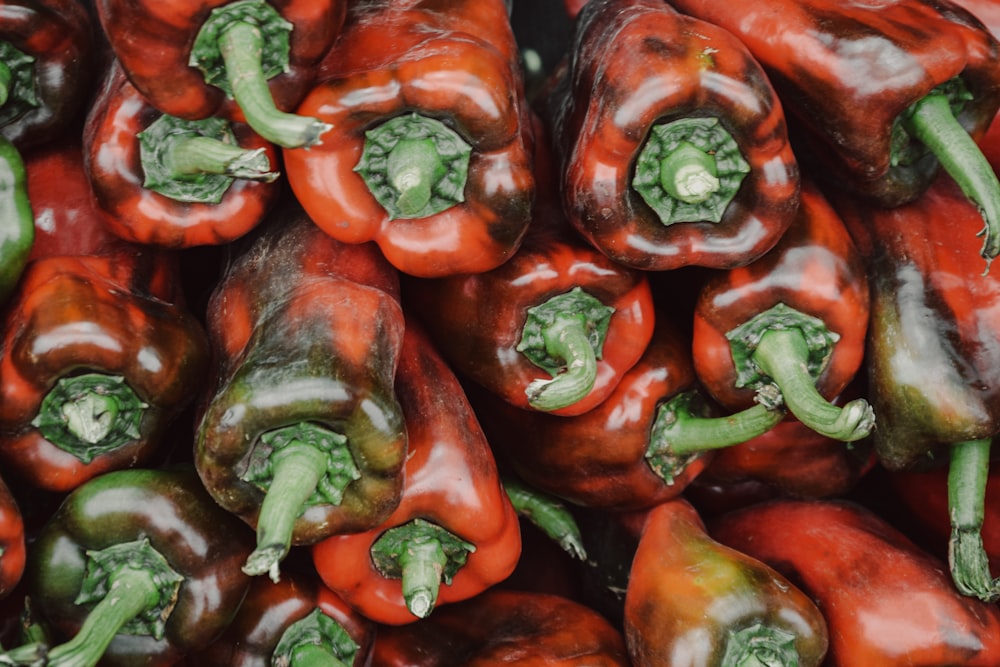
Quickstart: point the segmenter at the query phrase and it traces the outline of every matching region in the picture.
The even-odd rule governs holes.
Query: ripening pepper
[[[944,564],[921,549],[882,518],[858,503],[833,500],[774,500],[740,509],[708,522],[712,538],[772,566],[812,598],[823,611],[829,631],[830,644],[826,667],[854,667],[860,665],[992,666],[1000,663],[1000,607],[961,595],[950,581]]]
[[[863,259],[833,207],[812,182],[803,181],[800,210],[793,225],[771,252],[749,265],[718,273],[702,283],[695,307],[692,338],[695,371],[707,391],[727,410],[744,410],[758,402],[784,404],[798,420],[822,434],[849,442],[865,438],[874,426],[875,415],[863,396],[838,407],[830,401],[841,394],[862,368],[869,313],[869,284]]]
[[[408,317],[395,387],[405,414],[409,443],[403,494],[398,507],[382,524],[364,532],[336,534],[312,546],[313,562],[323,582],[361,614],[383,625],[404,625],[429,616],[440,606],[472,598],[511,575],[521,554],[520,520],[500,478],[491,448],[455,375],[416,321]]]
[[[0,477],[0,599],[7,597],[21,581],[26,561],[26,541],[25,526],[18,502],[5,480]]]
[[[630,657],[635,667],[664,667],[681,664],[718,665],[722,667],[759,664],[816,667],[822,664],[830,641],[823,613],[806,594],[773,568],[711,538],[696,510],[682,497],[655,506],[647,514],[631,566],[624,603],[624,630]],[[697,662],[683,663],[684,656],[697,656]]]
[[[8,139],[0,137],[0,211],[0,304],[3,304],[14,290],[29,260],[33,247],[36,234],[34,214],[27,190],[27,177],[23,158],[20,153]]]
[[[371,667],[448,667],[459,664],[469,667],[499,667],[516,663],[525,667],[630,667],[621,631],[595,611],[582,604],[558,595],[535,592],[491,589],[465,601],[444,608],[427,618],[408,625],[380,627],[375,643]]]
[[[306,545],[342,531],[364,531],[382,523],[399,504],[407,446],[406,424],[393,387],[404,327],[397,275],[372,244],[343,244],[324,234],[291,199],[271,213],[232,261],[211,296],[207,310],[209,339],[214,355],[213,368],[196,417],[195,465],[206,487],[219,504],[255,528],[259,545],[246,564],[248,574],[279,577],[279,565],[292,545]]]
[[[32,611],[52,634],[49,645],[23,644],[0,655],[2,664],[37,664],[29,660],[41,650],[45,665],[56,667],[107,665],[173,665],[190,652],[202,649],[229,625],[246,593],[251,580],[239,568],[252,546],[252,534],[243,524],[214,504],[191,467],[111,471],[72,490],[30,543],[26,574]]]
[[[198,0],[191,2],[153,0],[96,0],[97,14],[111,49],[138,92],[163,113],[192,121],[215,116],[245,122],[264,138],[280,146],[315,146],[329,127],[316,119],[290,113],[312,84],[317,64],[332,46],[343,24],[347,4],[341,0]]]
[[[120,64],[113,63],[87,117],[83,137],[86,172],[95,200],[107,226],[119,237],[133,242],[171,248],[226,244],[240,237],[261,222],[279,195],[276,148],[244,124],[215,117],[197,120],[186,120],[163,114],[142,97],[125,76]]]
[[[320,66],[318,82],[297,110],[300,114],[313,115],[332,126],[319,147],[283,150],[287,181],[313,220],[333,237],[349,243],[375,241],[394,266],[406,274],[427,277],[480,272],[500,266],[516,249],[529,225],[534,194],[531,122],[524,96],[519,57],[504,0],[466,0],[448,3],[446,8],[430,0],[405,2],[379,1],[351,3],[342,35]]]
[[[572,224],[596,247],[616,261],[639,269],[666,270],[693,265],[724,269],[747,264],[771,249],[792,223],[798,206],[799,168],[789,142],[781,103],[763,71],[738,39],[717,26],[684,16],[658,0],[591,0],[578,15],[569,60],[546,100],[560,172],[563,206]]]
[[[889,208],[915,200],[942,167],[981,210],[982,255],[988,262],[1000,252],[1000,183],[977,145],[1000,107],[1000,43],[979,20],[956,4],[916,0],[786,0],[768,4],[766,12],[753,0],[719,3],[708,0],[669,0],[679,10],[717,24],[735,33],[765,68],[783,102],[803,157],[812,161],[811,169],[833,184]]]
[[[176,255],[119,241],[82,254],[41,254],[30,262],[5,311],[0,346],[0,458],[7,470],[34,486],[53,491],[67,491],[99,473],[146,462],[156,453],[168,429],[193,399],[207,369],[209,350],[204,328],[185,303]],[[100,226],[94,215],[63,219],[73,226]],[[99,234],[69,231],[68,239],[99,238]]]

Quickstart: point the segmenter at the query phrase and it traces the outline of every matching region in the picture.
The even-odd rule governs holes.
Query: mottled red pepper
[[[6,598],[20,582],[25,568],[26,560],[26,537],[24,520],[17,500],[4,480],[0,478],[0,598]]]

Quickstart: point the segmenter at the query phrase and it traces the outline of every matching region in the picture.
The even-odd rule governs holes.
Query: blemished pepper
[[[7,598],[21,581],[26,562],[26,544],[25,523],[17,500],[4,479],[0,478],[0,599]]]
[[[40,255],[30,262],[4,313],[0,353],[0,457],[6,470],[32,485],[52,491],[66,491],[105,471],[142,464],[155,455],[170,427],[192,401],[208,367],[209,348],[202,323],[186,305],[176,255],[119,241],[93,253]],[[73,219],[82,226],[102,224],[92,216]],[[88,233],[70,234],[70,238],[84,238]]]
[[[214,665],[230,667],[270,667],[274,665],[322,665],[328,667],[364,667],[368,664],[376,627],[370,620],[361,616],[328,589],[320,584],[315,574],[294,572],[275,582],[265,577],[255,577],[236,615],[225,631],[204,650],[188,658],[191,666]]]
[[[1000,607],[961,595],[951,582],[944,564],[921,549],[885,520],[858,503],[832,500],[774,500],[737,510],[709,522],[709,531],[714,539],[774,567],[816,602],[826,619],[830,640],[827,667],[853,667],[859,665],[937,665],[988,666],[1000,663]]]
[[[279,566],[292,545],[307,545],[342,531],[364,531],[382,523],[398,505],[403,485],[403,466],[407,453],[406,423],[393,387],[404,327],[397,275],[372,244],[344,244],[321,232],[292,200],[272,212],[233,260],[209,299],[207,325],[214,361],[196,420],[195,465],[208,490],[219,504],[255,528],[259,544],[245,566],[249,574],[279,577]]]
[[[793,132],[804,160],[813,162],[812,169],[832,184],[890,208],[918,198],[942,167],[981,210],[981,254],[989,263],[1000,251],[1000,183],[977,145],[1000,106],[1000,45],[980,21],[956,4],[916,0],[841,1],[837,0],[785,0],[767,5],[767,12],[754,0],[719,3],[706,0],[670,0],[677,9],[727,28],[739,37],[767,71],[797,132]]]
[[[913,203],[889,210],[865,205],[854,198],[836,198],[838,208],[866,258],[872,295],[872,312],[865,364],[872,403],[880,421],[871,438],[882,466],[893,471],[946,465],[949,469],[950,513],[953,524],[951,567],[958,587],[964,592],[988,599],[1000,598],[1000,580],[992,581],[980,536],[992,438],[1000,432],[1000,353],[995,344],[1000,327],[1000,281],[979,271],[976,234],[980,212],[950,179],[941,176]]]
[[[594,610],[580,603],[555,594],[497,589],[491,589],[465,601],[444,608],[427,618],[409,625],[380,627],[375,643],[371,667],[448,667],[459,664],[477,667],[497,667],[514,664],[530,667],[630,667],[622,632]]]
[[[647,513],[629,573],[624,605],[624,630],[630,657],[635,667],[648,667],[678,664],[679,656],[698,656],[699,664],[727,667],[759,664],[816,667],[822,664],[830,641],[823,613],[809,597],[775,569],[710,537],[698,512],[682,497],[655,506]]]
[[[833,207],[812,182],[803,181],[800,210],[794,223],[772,251],[750,265],[715,274],[702,284],[695,307],[692,340],[695,371],[708,393],[729,411],[746,410],[756,402],[784,404],[797,419],[822,434],[848,442],[865,438],[872,430],[876,417],[864,396],[837,407],[830,400],[842,393],[862,368],[869,314],[869,284],[863,259]],[[767,394],[777,390],[778,398]]]
[[[617,262],[645,270],[667,270],[693,265],[722,269],[745,265],[771,249],[792,223],[798,206],[799,169],[788,138],[782,106],[763,71],[742,44],[724,29],[683,15],[658,0],[592,0],[578,14],[569,60],[547,100],[555,151],[560,165],[563,206],[570,221],[588,241]]]
[[[277,149],[244,124],[215,117],[198,120],[185,120],[163,114],[144,99],[126,77],[120,65],[113,63],[88,115],[83,136],[86,171],[94,197],[108,227],[119,237],[133,242],[177,249],[203,245],[221,245],[239,238],[262,221],[279,196]]]
[[[96,11],[111,49],[140,94],[162,113],[193,121],[215,116],[247,122],[263,138],[280,146],[310,146],[322,141],[327,125],[314,118],[300,116],[291,112],[312,84],[319,61],[332,46],[343,24],[347,4],[341,0],[200,0],[189,2],[152,0],[96,0]]]
[[[324,583],[364,616],[384,625],[404,625],[430,616],[441,606],[472,598],[511,575],[522,552],[519,519],[503,485],[492,450],[458,380],[416,321],[408,318],[395,387],[405,414],[410,447],[405,470],[405,487],[398,508],[383,523],[365,532],[335,534],[312,546],[313,563]]]
[[[250,579],[239,569],[252,546],[252,532],[241,522],[220,508],[205,491],[193,469],[185,467],[113,471],[90,480],[69,494],[31,542],[26,574],[33,611],[52,633],[52,643],[43,647],[44,664],[53,667],[84,666],[171,665],[190,653],[204,648],[230,624],[247,592]],[[5,664],[37,664],[19,659],[39,653],[37,645],[25,644],[0,655]]]
[[[286,178],[312,220],[335,238],[347,242],[375,241],[393,265],[406,274],[427,277],[480,272],[500,266],[516,250],[531,220],[534,187],[531,122],[525,99],[517,49],[504,0],[467,0],[447,3],[378,1],[351,3],[344,31],[317,74],[318,82],[299,107],[299,114],[314,115],[332,126],[319,147],[283,150]]]

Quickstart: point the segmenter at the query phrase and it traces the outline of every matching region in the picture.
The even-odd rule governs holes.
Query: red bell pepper
[[[977,145],[1000,107],[1000,45],[980,21],[955,4],[908,0],[882,0],[844,3],[838,0],[785,0],[768,4],[766,12],[753,0],[719,3],[708,0],[670,0],[677,9],[726,28],[738,36],[766,69],[798,131],[793,133],[813,171],[833,185],[866,197],[887,208],[915,200],[928,186],[942,166],[981,210],[982,255],[988,262],[1000,252],[1000,183]]]
[[[279,162],[276,148],[244,124],[215,117],[195,121],[164,115],[142,97],[117,64],[113,64],[88,116],[84,132],[85,164],[93,195],[111,231],[131,242],[174,248],[185,248],[200,245],[222,245],[238,238],[260,223],[279,195],[278,173],[272,170]]]
[[[718,541],[771,565],[809,595],[821,607],[829,629],[830,648],[826,664],[830,667],[891,664],[989,666],[1000,664],[1000,607],[958,593],[949,577],[943,563],[919,548],[885,520],[861,505],[840,500],[779,500],[755,505],[728,514],[709,523],[710,534]]]
[[[838,407],[829,402],[846,388],[861,369],[869,316],[869,287],[863,259],[833,208],[813,184],[804,181],[799,216],[774,250],[750,265],[720,273],[705,281],[698,296],[693,324],[693,353],[696,373],[708,392],[728,410],[744,410],[758,401],[774,400],[762,392],[778,390],[779,399],[797,419],[822,434],[848,442],[862,439],[871,432],[875,418],[867,401],[861,397]]]
[[[426,617],[441,606],[474,597],[511,574],[521,553],[519,518],[502,484],[491,449],[457,379],[415,320],[408,318],[395,386],[405,414],[410,447],[405,470],[406,483],[400,505],[385,522],[368,531],[328,537],[312,547],[313,562],[324,583],[363,615],[385,625],[403,625]]]
[[[20,582],[25,568],[26,558],[26,542],[25,526],[18,502],[4,480],[0,478],[0,599],[5,598],[11,593]]]
[[[682,664],[726,665],[773,664],[819,667],[825,658],[830,640],[823,613],[800,589],[773,568],[711,538],[696,510],[681,497],[656,506],[647,514],[630,570],[624,606],[624,630],[632,664],[636,667]]]
[[[430,277],[486,271],[504,263],[516,249],[529,224],[534,191],[530,118],[524,98],[518,53],[503,0],[467,0],[449,3],[446,10],[433,1],[377,1],[352,4],[341,38],[325,59],[317,84],[299,107],[300,114],[313,115],[332,126],[321,146],[283,151],[288,182],[313,220],[329,234],[345,242],[375,241],[393,265],[407,274]]]
[[[208,332],[214,355],[213,369],[196,418],[195,463],[204,484],[218,503],[256,529],[259,545],[246,564],[247,573],[279,577],[279,565],[293,544],[305,546],[342,531],[364,531],[381,524],[399,504],[408,439],[402,409],[392,389],[404,330],[397,275],[372,244],[343,244],[325,234],[307,218],[293,200],[273,212],[233,260],[209,299]]]
[[[771,249],[792,223],[798,206],[799,169],[788,140],[782,106],[761,68],[738,39],[717,26],[684,16],[659,0],[593,0],[578,14],[568,63],[549,96],[548,105],[560,169],[563,204],[571,223],[596,247],[616,261],[640,269],[665,270],[692,265],[723,268],[745,265]]]
[[[141,95],[163,113],[192,121],[214,116],[247,122],[260,136],[280,146],[307,146],[317,144],[328,127],[317,119],[290,114],[313,82],[317,64],[332,46],[343,24],[347,4],[341,0],[200,0],[189,2],[154,0],[96,0],[96,11],[112,51]]]
[[[494,589],[440,610],[430,617],[411,624],[380,628],[373,652],[372,667],[447,667],[458,664],[479,667],[499,667],[516,663],[525,667],[630,667],[621,631],[595,611],[579,603],[558,595]]]

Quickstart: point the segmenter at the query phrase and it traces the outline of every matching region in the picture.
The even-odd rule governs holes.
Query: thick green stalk
[[[949,544],[949,562],[953,580],[960,593],[993,603],[1000,598],[1000,579],[994,579],[990,571],[988,556],[983,545],[982,530],[985,518],[985,498],[990,462],[991,438],[954,443],[951,448],[948,478],[948,502],[951,525],[951,536]]]

